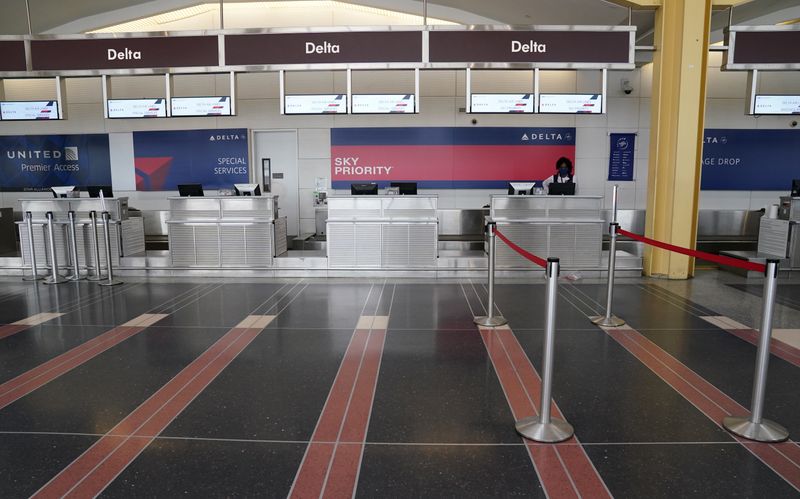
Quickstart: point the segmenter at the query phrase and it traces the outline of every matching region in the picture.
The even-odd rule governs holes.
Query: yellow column
[[[712,0],[661,0],[661,4],[656,10],[654,44],[656,48],[654,58],[648,181],[648,196],[645,233],[649,237],[677,245],[695,248],[704,123],[709,32]],[[644,275],[684,279],[694,274],[693,258],[663,250],[647,247],[644,257]]]

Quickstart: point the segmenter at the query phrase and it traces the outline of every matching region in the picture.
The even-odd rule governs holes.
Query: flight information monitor
[[[800,115],[800,95],[756,95],[755,99],[754,114],[759,115]]]
[[[0,103],[0,119],[8,121],[43,120],[56,120],[60,119],[57,101],[6,101]]]
[[[327,94],[325,95],[286,95],[284,98],[284,111],[286,115],[297,114],[347,114],[347,96],[344,94]]]
[[[176,117],[220,116],[231,116],[231,100],[230,96],[217,96],[215,97],[175,97],[171,99],[171,116]]]
[[[602,95],[598,94],[541,94],[539,97],[539,113],[552,114],[602,114]]]
[[[471,104],[470,109],[470,113],[497,113],[501,114],[510,113],[534,113],[534,94],[472,94],[470,100]]]
[[[146,99],[109,99],[107,104],[108,106],[108,118],[162,118],[166,117],[166,99],[162,98]]]
[[[353,114],[411,114],[415,113],[415,94],[353,94],[352,109]]]

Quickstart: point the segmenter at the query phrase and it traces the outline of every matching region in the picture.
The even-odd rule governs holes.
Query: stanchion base
[[[101,276],[88,276],[87,275],[86,280],[92,282],[96,282],[104,280],[107,280],[107,277]]]
[[[27,282],[29,282],[43,280],[46,278],[44,276],[40,276],[36,275],[38,276],[25,276],[20,280]]]
[[[70,282],[69,279],[65,278],[61,276],[59,276],[54,279],[53,277],[49,277],[43,280],[43,284],[50,285],[59,284],[63,283]]]
[[[607,319],[603,314],[602,316],[594,316],[590,317],[591,322],[599,326],[606,327],[617,327],[625,325],[625,321],[613,315]]]
[[[88,279],[86,278],[88,277],[78,274],[74,274],[69,277],[68,278],[69,281],[75,282]]]
[[[723,425],[727,430],[739,436],[752,440],[762,442],[781,442],[787,440],[789,436],[788,431],[780,425],[772,421],[764,419],[759,423],[753,423],[746,417],[736,417],[730,416],[724,418]]]
[[[123,284],[123,281],[112,279],[110,282],[107,278],[102,281],[98,281],[97,284],[101,286],[113,286]]]
[[[574,429],[570,424],[563,420],[551,418],[550,423],[541,423],[538,416],[535,416],[522,419],[516,422],[515,426],[518,433],[527,439],[539,442],[548,443],[555,443],[567,440],[574,435]]]
[[[509,322],[502,316],[494,316],[490,317],[486,316],[482,316],[478,317],[475,317],[473,322],[477,325],[488,327],[496,327],[505,325]]]

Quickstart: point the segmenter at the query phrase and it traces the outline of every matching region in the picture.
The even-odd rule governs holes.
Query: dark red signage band
[[[229,35],[225,36],[225,61],[228,66],[291,64],[384,63],[422,63],[422,33],[418,31],[390,32],[338,32],[316,33],[278,33]]]
[[[31,40],[31,49],[32,69],[37,71],[44,70],[73,70],[197,67],[214,67],[219,65],[218,36],[187,36],[185,37],[153,37],[137,38],[45,40]]]
[[[737,31],[735,37],[733,60],[733,64],[800,64],[800,31]]]
[[[26,64],[24,42],[20,40],[0,40],[0,71],[26,71]]]
[[[535,63],[570,63],[625,64],[630,63],[631,40],[629,31],[443,31],[430,31],[429,40],[429,58],[431,63],[506,62]]]

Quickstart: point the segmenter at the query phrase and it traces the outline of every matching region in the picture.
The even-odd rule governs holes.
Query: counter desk
[[[405,196],[401,195],[382,195],[378,196],[334,196],[328,198],[327,239],[328,268],[369,269],[430,269],[437,267],[438,245],[438,222],[437,217],[438,197],[434,195]]]
[[[167,223],[171,265],[178,268],[185,267],[263,268],[272,266],[274,257],[285,253],[287,249],[287,234],[286,217],[278,217],[278,196],[246,196],[240,197],[219,196],[215,197],[169,197],[170,213]]]
[[[490,203],[490,220],[496,221],[498,229],[512,241],[524,249],[543,258],[559,257],[562,268],[573,269],[598,269],[601,264],[602,238],[604,229],[607,225],[601,215],[603,198],[598,196],[528,196],[492,195]],[[520,256],[503,242],[498,239],[496,260],[497,268],[537,268],[535,264]]]
[[[23,222],[17,222],[20,238],[23,263],[26,267],[31,264],[29,239],[24,217],[26,212],[31,212],[34,225],[34,248],[37,260],[37,267],[45,268],[50,263],[47,248],[48,239],[46,223],[46,212],[53,212],[55,245],[58,264],[63,267],[72,266],[71,253],[68,248],[68,212],[73,211],[75,215],[79,268],[96,267],[93,255],[93,237],[91,233],[90,212],[95,211],[97,215],[98,237],[100,252],[101,267],[105,267],[105,242],[103,236],[103,223],[101,215],[103,211],[109,211],[111,245],[112,265],[118,266],[122,257],[145,252],[144,224],[140,212],[129,209],[127,196],[115,198],[78,198],[28,199],[20,200]]]

